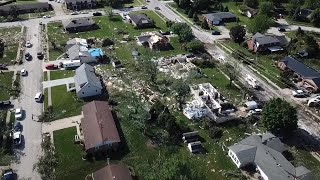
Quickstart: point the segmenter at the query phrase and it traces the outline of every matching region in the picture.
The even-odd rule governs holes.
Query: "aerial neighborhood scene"
[[[246,180],[320,180],[320,0],[120,0],[0,0],[0,177],[5,180]]]

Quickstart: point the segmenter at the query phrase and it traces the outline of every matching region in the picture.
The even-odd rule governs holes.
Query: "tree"
[[[237,26],[233,26],[230,30],[230,33],[229,33],[232,40],[235,42],[239,44],[245,40],[246,31],[244,27],[245,26],[238,25]]]
[[[193,53],[198,52],[203,52],[205,48],[204,49],[204,45],[201,41],[197,40],[193,40],[188,43],[187,44],[187,49],[191,52],[195,52]]]
[[[106,11],[105,11],[108,16],[108,19],[111,20],[113,19],[114,15],[112,8],[107,8]]]
[[[15,5],[10,7],[9,15],[10,15],[14,18],[12,19],[17,19],[19,15],[19,8]]]
[[[272,2],[261,2],[261,4],[259,6],[259,14],[260,14],[268,16],[272,16],[274,8],[274,6]]]
[[[297,21],[298,19],[299,21],[300,7],[297,7],[295,10],[293,16],[292,14],[292,19]]]
[[[181,7],[183,9],[187,8],[188,6],[189,8],[191,3],[190,0],[179,0],[179,5],[178,3],[179,7]]]
[[[262,118],[262,122],[265,128],[270,131],[277,134],[280,133],[283,135],[287,135],[293,131],[297,129],[298,125],[297,124],[298,120],[297,115],[297,110],[286,101],[282,99],[278,98],[273,98],[267,102],[263,108]]]
[[[174,85],[173,88],[173,89],[175,92],[176,93],[175,97],[177,102],[179,106],[179,109],[182,110],[182,107],[185,102],[185,98],[189,95],[190,91],[189,85],[185,82],[182,80],[177,80]]]
[[[234,67],[238,65],[234,64],[232,64],[228,63],[224,65],[224,71],[227,75],[229,78],[229,84],[230,88],[232,86],[232,82],[238,78],[240,73],[239,74],[239,69],[240,68]]]
[[[319,50],[319,46],[317,42],[313,36],[307,35],[306,35],[304,39],[304,41],[307,47],[306,48],[306,52],[307,52],[309,57],[313,57],[317,54]]]
[[[193,20],[194,22],[198,22],[199,20],[197,12],[194,12],[193,16]]]
[[[229,12],[229,9],[227,5],[224,9],[224,12]]]
[[[300,28],[302,27],[298,27],[297,32],[296,30],[296,35],[297,37],[301,37],[305,35],[304,31]]]
[[[120,5],[118,0],[106,0],[106,5],[113,7],[118,7]]]
[[[156,63],[155,63],[151,60],[146,57],[147,58],[143,58],[139,60],[139,65],[141,70],[142,69],[149,83],[155,83],[157,78],[158,70]]]
[[[257,8],[259,4],[258,0],[244,0],[244,4],[245,4],[249,7],[253,8]]]
[[[170,28],[171,31],[173,31],[173,33],[177,34],[179,38],[179,41],[183,42],[187,42],[193,39],[193,37],[194,37],[190,26],[185,23],[174,23]]]
[[[320,1],[318,0],[305,0],[304,5],[306,8],[311,9],[315,9],[320,7]]]
[[[3,39],[0,39],[0,58],[2,58],[4,54],[5,47],[5,43]]]
[[[201,27],[204,29],[208,29],[206,30],[210,29],[207,21],[204,17],[201,23]]]
[[[320,8],[319,8],[315,10],[314,10],[311,15],[311,22],[314,26],[319,27],[320,27]]]
[[[193,13],[194,13],[193,9],[190,9],[188,13],[188,18],[192,18],[193,17]]]
[[[273,22],[270,17],[267,17],[269,16],[258,14],[260,15],[258,15],[254,18],[250,24],[248,24],[248,28],[249,32],[254,33],[258,32],[263,33],[271,26]]]

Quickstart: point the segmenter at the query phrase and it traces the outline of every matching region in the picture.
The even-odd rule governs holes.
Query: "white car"
[[[38,92],[35,96],[35,101],[37,102],[41,102],[42,100],[43,95],[42,92]]]
[[[22,69],[20,72],[21,76],[26,76],[28,72],[26,71],[28,70]]]
[[[33,45],[29,42],[31,41],[27,41],[25,45],[28,49],[29,48]]]
[[[23,113],[22,108],[18,108],[16,109],[15,110],[15,119],[18,120],[22,119]]]
[[[250,75],[248,73],[244,79],[245,79],[245,80],[252,88],[257,89],[259,88],[259,84],[257,80]]]
[[[78,15],[79,13],[75,11],[75,12],[70,13],[70,15]]]
[[[308,105],[309,107],[313,107],[319,105],[320,103],[320,96],[317,96],[308,100]]]
[[[305,97],[308,95],[302,90],[295,90],[293,91],[292,92],[292,96],[295,97],[300,98],[301,97]]]
[[[13,141],[15,146],[17,146],[21,144],[22,140],[21,136],[21,132],[15,132],[13,135]]]
[[[51,18],[50,17],[48,14],[47,16],[43,16],[43,19]]]

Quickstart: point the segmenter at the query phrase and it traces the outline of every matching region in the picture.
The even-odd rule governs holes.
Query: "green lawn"
[[[56,86],[51,88],[52,105],[53,107],[54,120],[59,119],[60,119],[72,116],[80,115],[81,113],[81,108],[84,104],[84,101],[78,98],[74,92],[67,92],[66,85],[62,85],[60,86]]]
[[[131,13],[135,13],[144,14],[152,20],[154,21],[156,27],[161,29],[162,30],[167,31],[168,29],[167,25],[166,27],[166,22],[165,22],[166,20],[162,17],[158,15],[158,14],[153,11],[138,11],[134,12]]]
[[[146,4],[145,0],[133,0],[132,3],[125,4],[126,7],[131,6],[141,6]]]
[[[250,24],[251,19],[246,16],[241,14],[239,11],[239,6],[243,3],[237,2],[227,2],[222,4],[224,5],[222,6],[227,6],[229,8],[229,12],[233,13],[234,14],[239,18],[240,22],[238,22],[242,25],[246,25]],[[226,26],[227,28],[231,28],[235,23],[227,23]],[[227,24],[232,24],[230,25]]]
[[[3,72],[5,73],[0,73],[0,101],[3,100],[9,100],[10,96],[10,94],[9,96],[10,90],[12,86],[12,82],[13,72]]]
[[[62,79],[63,78],[73,77],[75,75],[75,71],[71,70],[61,70],[57,71],[51,71],[50,74],[50,80]]]
[[[55,151],[58,157],[58,164],[55,170],[56,174],[56,179],[59,180],[66,180],[64,179],[73,180],[84,179],[86,175],[91,173],[98,169],[99,169],[107,165],[107,161],[103,161],[91,162],[82,160],[82,151],[83,153],[82,147],[78,144],[74,144],[74,137],[77,133],[75,127],[65,129],[56,131],[53,132],[54,140]]]
[[[22,27],[13,27],[9,28],[0,28],[0,35],[1,39],[3,39],[5,43],[4,55],[1,57],[0,58],[0,65],[1,63],[10,64],[11,62],[11,60],[15,60],[18,48],[18,45],[22,37],[21,28]]]

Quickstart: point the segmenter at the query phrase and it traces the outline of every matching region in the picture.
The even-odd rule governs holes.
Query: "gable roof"
[[[98,88],[102,89],[102,86],[99,78],[96,76],[95,71],[93,67],[85,63],[83,63],[80,67],[76,69],[76,72],[74,77],[75,81],[75,83],[76,91],[79,92],[84,85],[88,83],[92,85],[92,86],[96,86]]]
[[[100,169],[92,174],[94,180],[132,180],[132,178],[129,170],[127,166],[122,164],[113,164],[111,165],[105,166],[104,168]]]
[[[41,9],[51,9],[51,5],[46,2],[35,2],[35,3],[19,4],[12,4],[1,6],[0,5],[0,10],[2,11],[9,12],[11,9],[11,7],[15,6],[20,10],[24,10]]]
[[[86,2],[84,1],[88,2],[97,1],[95,0],[65,0],[65,3],[73,3],[82,2]]]
[[[285,64],[287,68],[291,69],[291,70],[300,75],[304,78],[319,77],[320,77],[320,73],[315,70],[307,66],[301,62],[294,58],[290,56],[287,56],[280,61]]]
[[[79,18],[75,19],[63,20],[62,23],[65,29],[68,28],[82,27],[91,26],[95,24],[94,20],[93,20],[89,18]]]
[[[217,13],[204,14],[202,15],[211,21],[222,21],[223,19],[230,18],[235,18],[237,17],[233,14],[229,12],[215,12]]]
[[[259,135],[252,135],[244,139],[238,143],[232,146],[228,147],[228,148],[235,153],[241,164],[245,165],[254,163],[264,172],[269,179],[290,180],[294,180],[297,175],[302,176],[307,175],[303,173],[310,173],[307,171],[299,170],[294,167],[277,149],[283,150],[283,148],[278,148],[274,149],[276,144],[280,146],[284,146],[280,140],[280,139],[276,137],[270,133],[268,133],[261,136]],[[267,142],[274,142],[270,144]],[[251,160],[251,162],[248,161]]]
[[[272,36],[264,35],[260,33],[256,33],[252,38],[252,39],[254,42],[258,42],[260,46],[261,45],[268,44],[273,44],[280,43],[280,41],[276,38]]]
[[[83,114],[83,118],[81,120],[81,126],[83,131],[84,137],[84,142],[86,150],[93,148],[98,145],[103,145],[101,144],[107,142],[111,143],[116,142],[120,142],[120,137],[113,117],[111,109],[107,102],[103,101],[93,101],[88,103],[82,107]]]
[[[143,14],[135,14],[132,13],[128,14],[128,16],[135,24],[140,25],[145,24],[149,24],[153,22],[148,18],[148,17]]]

